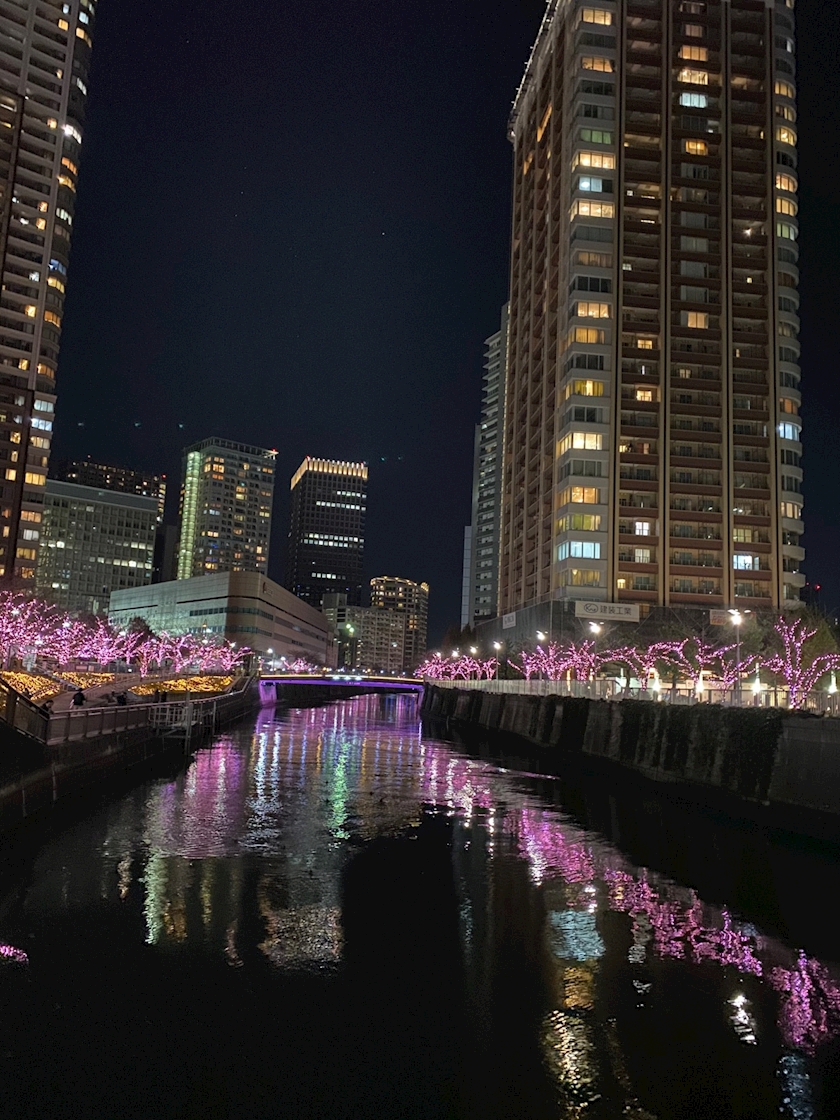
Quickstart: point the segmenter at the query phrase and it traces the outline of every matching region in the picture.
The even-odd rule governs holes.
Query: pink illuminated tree
[[[808,696],[820,679],[830,672],[840,670],[840,655],[834,652],[816,654],[805,648],[817,634],[817,628],[809,625],[799,617],[791,623],[780,617],[774,628],[779,639],[781,650],[760,660],[761,666],[782,679],[789,690],[789,707],[799,710],[805,703]]]

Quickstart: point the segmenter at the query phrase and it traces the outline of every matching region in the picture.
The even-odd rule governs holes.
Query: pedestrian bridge
[[[339,672],[308,673],[264,672],[260,678],[260,693],[263,704],[285,703],[291,706],[314,704],[371,693],[422,694],[424,687],[423,682],[415,678],[355,674]]]

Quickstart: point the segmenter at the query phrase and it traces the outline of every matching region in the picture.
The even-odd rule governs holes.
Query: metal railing
[[[728,706],[789,709],[789,689],[782,687],[763,686],[759,691],[753,691],[752,684],[745,685],[740,691],[706,688],[701,693],[688,686],[661,686],[659,690],[623,687],[618,681],[611,679],[597,679],[592,681],[508,680],[491,679],[487,680],[463,679],[446,680],[428,679],[426,684],[444,688],[487,692],[493,694],[506,694],[548,696],[566,696],[613,701],[628,699],[639,699],[669,704],[690,705],[703,702]],[[840,716],[840,693],[815,692],[808,696],[800,710],[835,717]]]

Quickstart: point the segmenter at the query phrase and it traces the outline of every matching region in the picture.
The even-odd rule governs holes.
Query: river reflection
[[[290,713],[264,711],[253,726],[219,737],[177,778],[149,782],[43,842],[0,907],[0,1053],[8,1086],[4,1116],[291,1116],[768,1117],[813,1118],[840,1114],[836,1067],[840,1004],[837,967],[761,930],[729,905],[713,905],[666,875],[639,866],[601,835],[584,829],[545,793],[550,783],[507,771],[422,735],[415,700],[373,697]]]

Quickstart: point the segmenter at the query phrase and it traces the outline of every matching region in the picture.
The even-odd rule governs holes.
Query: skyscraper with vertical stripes
[[[579,599],[637,603],[643,616],[655,606],[780,609],[799,601],[803,552],[797,233],[797,159],[794,0],[550,0],[509,121],[514,164],[510,303],[500,551],[500,614],[548,602]]]
[[[0,583],[26,588],[34,585],[55,402],[55,386],[84,121],[96,0],[0,0],[0,272],[3,281],[0,296]]]

